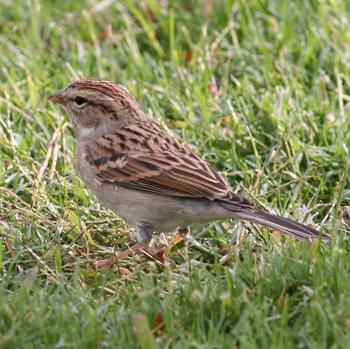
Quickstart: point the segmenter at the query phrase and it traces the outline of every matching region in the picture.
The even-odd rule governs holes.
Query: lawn
[[[234,0],[219,1],[93,0],[88,1],[0,0],[0,348],[281,348],[349,348],[350,338],[350,153],[350,2],[345,0],[302,1]],[[100,205],[87,191],[75,169],[74,132],[63,109],[48,102],[47,97],[73,80],[89,76],[98,76],[125,85],[150,115],[216,167],[239,193],[248,197],[261,207],[315,226],[332,237],[329,243],[295,241],[270,230],[236,221],[214,222],[204,226],[193,226],[191,237],[165,253],[163,261],[151,260],[139,255],[128,258],[111,269],[96,268],[95,262],[131,245],[130,230],[121,219]],[[171,237],[161,234],[154,239],[153,248],[165,247]]]

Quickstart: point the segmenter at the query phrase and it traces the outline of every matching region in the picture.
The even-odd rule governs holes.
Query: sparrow
[[[77,167],[81,177],[89,189],[104,206],[112,210],[127,223],[136,228],[137,242],[141,245],[146,245],[150,242],[153,232],[187,232],[190,225],[224,219],[237,218],[262,225],[279,231],[297,239],[313,240],[317,238],[328,239],[326,235],[321,236],[319,232],[312,227],[266,212],[256,207],[246,198],[234,192],[230,186],[212,166],[193,151],[163,129],[145,113],[127,89],[112,82],[96,78],[86,78],[72,83],[62,90],[49,97],[51,101],[63,105],[68,111],[76,136]]]

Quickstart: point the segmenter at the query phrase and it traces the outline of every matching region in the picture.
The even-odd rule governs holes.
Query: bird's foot
[[[133,255],[140,252],[146,254],[146,255],[150,254],[148,244],[144,243],[136,243],[136,244],[119,253],[112,258],[105,259],[101,260],[95,262],[95,266],[99,268],[110,268],[114,266],[117,262],[122,260],[131,255]]]
[[[173,235],[168,245],[158,250],[151,249],[148,245],[148,243],[137,243],[123,251],[119,253],[112,258],[105,259],[101,260],[95,262],[95,266],[99,268],[110,268],[120,261],[131,255],[134,255],[138,253],[141,253],[151,260],[155,261],[162,264],[164,263],[164,255],[168,253],[172,249],[182,241],[187,241],[186,236],[189,232],[189,229],[187,228],[179,229],[177,234]]]

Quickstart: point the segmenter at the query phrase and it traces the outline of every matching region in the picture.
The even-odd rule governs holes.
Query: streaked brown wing
[[[131,124],[115,130],[86,145],[86,157],[96,174],[101,180],[125,186],[129,188],[173,196],[183,197],[206,198],[211,200],[220,199],[235,201],[239,204],[247,205],[249,201],[233,193],[228,185],[218,173],[206,162],[189,149],[151,123]]]

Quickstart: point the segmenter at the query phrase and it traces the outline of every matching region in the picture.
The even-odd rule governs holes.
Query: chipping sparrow
[[[311,239],[319,237],[319,232],[313,228],[263,211],[254,207],[252,203],[245,198],[233,192],[231,188],[213,167],[162,129],[146,115],[134,99],[124,87],[96,78],[77,81],[50,97],[51,101],[62,104],[68,111],[76,133],[77,163],[80,174],[87,186],[95,195],[99,201],[116,213],[129,224],[136,227],[138,243],[147,244],[151,240],[153,231],[164,232],[172,232],[177,229],[185,232],[189,225],[228,218],[238,218],[276,229],[298,239]]]

